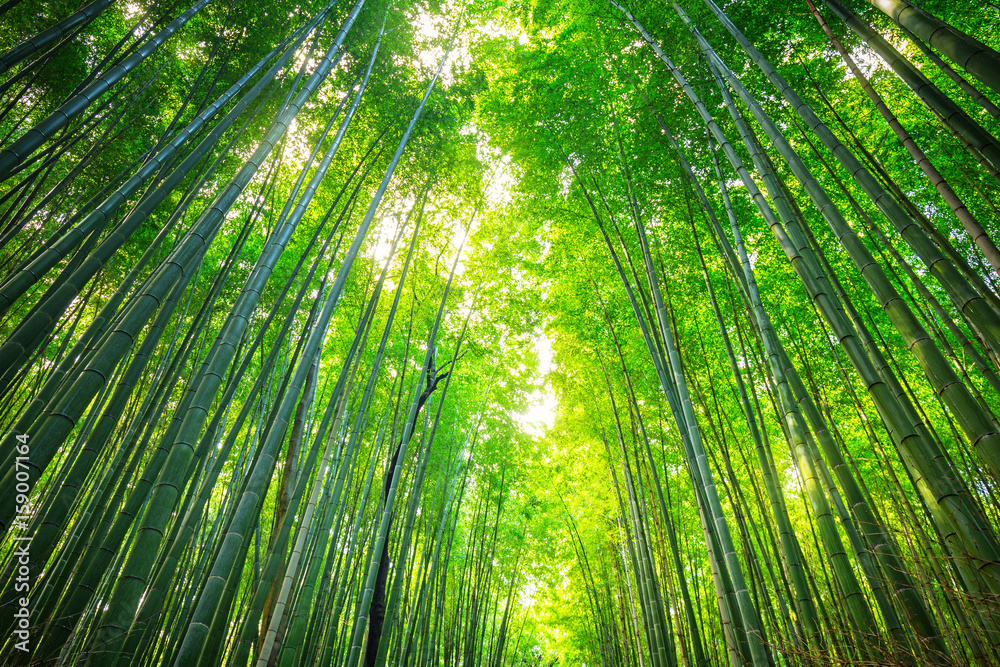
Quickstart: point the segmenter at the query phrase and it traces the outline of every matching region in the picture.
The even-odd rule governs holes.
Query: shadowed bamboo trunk
[[[971,73],[992,89],[995,93],[1000,94],[1000,53],[923,10],[907,0],[869,0],[870,4],[884,12],[888,16],[899,26],[912,32],[931,47],[939,50],[967,71]]]

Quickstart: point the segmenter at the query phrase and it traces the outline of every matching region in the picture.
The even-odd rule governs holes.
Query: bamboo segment
[[[899,26],[913,32],[923,41],[944,54],[986,84],[996,93],[1000,94],[1000,54],[952,26],[929,14],[907,0],[869,0],[871,4],[881,10]]]
[[[24,0],[0,0],[0,492],[0,661],[3,665],[462,667],[826,667],[844,665],[987,667],[1000,662],[1000,329],[995,138],[983,126],[999,113],[970,71],[989,61],[994,35],[965,36],[948,25],[986,27],[997,6],[942,8],[939,20],[903,0],[870,0],[894,16],[901,33],[884,37],[838,0],[825,1],[891,61],[917,96],[878,63],[865,63],[811,0],[811,16],[792,16],[775,0],[750,5],[583,3],[524,7],[285,0],[142,7],[102,0],[77,9]],[[953,83],[938,89],[889,45],[906,37]],[[926,103],[942,123],[920,125]],[[948,150],[953,133],[969,150]]]

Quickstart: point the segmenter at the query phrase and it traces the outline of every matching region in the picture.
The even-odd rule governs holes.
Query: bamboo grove
[[[661,667],[816,665],[990,665],[1000,663],[1000,249],[1000,7],[921,0],[802,0],[798,2],[539,0],[515,3],[346,0],[45,3],[9,0],[0,7],[0,658],[9,665],[583,665]]]

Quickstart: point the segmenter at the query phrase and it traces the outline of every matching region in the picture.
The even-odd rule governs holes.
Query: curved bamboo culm
[[[675,529],[666,504],[659,474],[653,466],[650,471],[656,491],[661,517],[666,525],[672,558],[676,572],[690,632],[695,664],[704,665],[707,660],[700,632],[695,621],[695,615],[688,584],[683,574]],[[616,350],[628,390],[629,401],[637,416],[645,452],[649,461],[654,460],[645,426],[640,415],[633,385],[615,329],[607,310],[602,303],[604,318]],[[723,619],[723,631],[726,638],[731,661],[739,661],[746,653],[746,641],[733,637],[733,617],[740,612],[730,613],[728,606],[732,597],[727,591],[726,600],[719,599],[719,611]],[[630,171],[621,136],[616,123],[615,128],[620,165],[626,180],[630,205],[628,209],[637,232],[641,234],[642,224],[638,203],[634,195]],[[663,596],[659,594],[660,586],[654,586],[656,613],[663,614]],[[717,596],[722,589],[731,589],[722,579],[717,567],[712,570],[717,584]],[[621,234],[611,209],[604,200],[606,212],[621,241]],[[666,633],[666,658],[670,663],[676,651],[669,644],[670,634]],[[648,308],[646,295],[640,291],[646,318],[652,319]],[[605,372],[609,395],[614,404],[611,384]],[[623,439],[619,436],[623,457],[627,460]],[[637,287],[641,284],[638,275],[633,271],[633,279]],[[662,662],[663,658],[658,650],[653,658]],[[616,431],[620,434],[621,429],[616,414]],[[717,540],[710,540],[712,548],[717,549]],[[647,272],[647,286],[654,274]],[[666,617],[657,619],[658,623],[665,624]],[[637,533],[643,527],[640,523],[634,529]],[[622,247],[632,265],[624,243]],[[654,568],[651,579],[656,583]],[[669,138],[669,131],[661,125]],[[704,520],[704,511],[698,515]],[[720,560],[713,556],[714,564]],[[627,474],[631,478],[631,471],[627,469]]]
[[[995,93],[1000,94],[1000,53],[923,10],[907,0],[869,0],[870,4],[885,13],[898,25],[910,31],[931,47],[937,49],[992,89]]]
[[[731,573],[725,569],[725,558],[718,534],[720,530],[729,533],[723,517],[720,522],[711,516],[715,507],[706,493],[706,485],[715,486],[710,476],[706,483],[705,470],[696,463],[697,451],[692,442],[693,433],[678,397],[678,388],[674,379],[664,340],[656,335],[661,329],[651,326],[652,314],[630,256],[626,254],[636,286],[629,280],[594,202],[573,165],[564,154],[564,158],[586,198],[627,294],[638,324],[675,422],[680,432],[688,470],[696,494],[699,517],[711,565],[713,580],[726,641],[731,656],[736,657],[737,645],[745,647],[747,642],[736,639],[734,630],[740,628],[741,634],[759,641],[759,632],[749,633],[735,599],[734,578],[742,578],[742,571],[737,569]],[[643,556],[642,541],[629,547],[634,569],[642,574],[639,596],[643,601],[642,607],[645,622],[652,630],[646,634],[652,661],[656,664],[669,663],[672,655],[666,652],[664,633],[656,627],[663,627],[662,606],[656,601],[659,596],[655,582],[648,564],[639,566],[639,556]],[[749,607],[751,624],[757,614]],[[611,469],[612,478],[616,481],[616,473]],[[634,513],[635,508],[630,504],[629,512]],[[757,662],[761,659],[758,647]],[[642,303],[636,297],[637,290]]]
[[[736,381],[744,413],[754,441],[767,492],[779,530],[784,559],[790,573],[796,595],[797,611],[808,645],[814,650],[822,650],[823,642],[814,602],[805,577],[800,555],[801,549],[791,524],[782,490],[776,479],[776,474],[763,442],[754,409],[750,402],[729,335],[724,326],[721,312],[703,258],[702,269],[730,363],[730,368]],[[725,246],[727,258],[735,255],[702,189],[681,150],[668,131],[668,137],[682,164],[683,169],[698,193],[706,217],[711,221],[713,230],[720,245]],[[756,287],[752,269],[748,273],[749,265],[741,265],[731,261],[727,264],[734,275],[738,276],[742,294],[747,297]],[[716,174],[723,202],[731,227],[738,229],[736,217],[731,204],[728,192],[718,161],[714,159]],[[770,335],[764,338],[766,345],[774,340]],[[773,331],[768,320],[765,329]],[[749,297],[750,303],[755,303],[753,298]]]
[[[22,61],[56,41],[61,40],[73,30],[86,26],[116,0],[95,0],[73,14],[10,50],[0,56],[0,75]]]
[[[919,348],[917,358],[929,379],[955,411],[963,427],[984,463],[996,478],[1000,480],[1000,434],[945,358],[906,305],[896,294],[881,268],[834,207],[819,203],[828,198],[812,177],[805,170],[796,175],[812,196],[820,197],[817,205],[849,253],[855,253],[855,262],[881,302],[897,329],[907,340],[912,349]],[[993,349],[1000,345],[1000,340],[986,330],[1000,333],[1000,320],[981,296],[975,293],[950,262],[945,261],[922,232],[877,183],[849,150],[830,131],[782,77],[711,0],[703,0],[799,115],[847,169],[920,256],[964,312],[969,311],[970,318]],[[801,160],[787,147],[785,158],[791,160],[789,166],[797,170]],[[1000,548],[991,548],[987,559],[992,563],[1000,554]],[[758,122],[769,122],[766,116],[758,116]],[[1000,569],[995,583],[1000,591]],[[779,141],[779,146],[787,146],[787,141]]]
[[[0,182],[9,178],[16,168],[26,161],[41,145],[55,136],[57,132],[68,125],[72,119],[79,115],[95,101],[134,69],[212,1],[210,0],[199,0],[143,45],[133,54],[101,75],[92,83],[71,98],[20,138],[0,151]]]
[[[114,233],[124,241],[129,235],[169,193],[177,184],[215,144],[232,124],[249,106],[293,55],[306,37],[322,18],[320,14],[270,52],[226,91],[210,104],[180,132],[143,164],[139,170],[81,220],[58,237],[47,242],[44,249],[11,278],[6,279],[0,289],[0,312],[4,312],[48,271],[60,261],[89,234],[108,222],[119,208],[150,178],[169,164],[188,139],[194,136],[278,54],[285,51],[253,87],[242,96],[240,100],[186,158],[184,162],[164,178],[157,189],[139,203]],[[117,247],[105,241],[97,255],[102,266]],[[9,352],[0,352],[0,358],[6,359]],[[5,344],[18,339],[17,332]]]
[[[996,168],[1000,168],[1000,141],[981,126],[936,86],[918,69],[860,17],[838,0],[822,0],[835,13],[883,59],[925,104],[947,124],[959,133]]]
[[[823,648],[811,595],[803,575],[803,569],[799,555],[800,551],[795,535],[790,526],[780,487],[775,484],[772,464],[764,448],[753,411],[745,394],[745,390],[735,359],[731,355],[730,366],[734,373],[744,401],[744,412],[757,446],[757,453],[767,490],[778,526],[784,556],[795,588],[799,617],[797,621],[803,623],[806,640],[814,651]],[[738,282],[741,295],[747,298],[747,283],[743,270],[739,268],[735,255],[720,227],[705,194],[673,136],[658,114],[655,114],[657,122],[678,155],[679,162],[699,197],[705,214],[711,222],[718,240],[722,245],[727,262]],[[727,213],[735,225],[735,221],[725,185],[719,173],[720,186]],[[721,315],[718,311],[711,284],[708,282],[709,294],[716,309],[722,335],[728,347],[729,336],[722,327]]]
[[[897,117],[857,112],[875,111],[811,15],[789,22],[777,0],[726,11],[754,42],[735,40],[701,2],[644,6],[606,0],[524,11],[378,0],[259,2],[211,3],[12,169],[0,186],[0,658],[3,665],[473,667],[600,665],[604,667],[823,667],[864,664],[989,667],[1000,659],[997,581],[1000,490],[983,456],[1000,426],[1000,327],[993,272],[935,180],[896,139],[920,146],[977,223],[994,237],[995,169],[913,123],[925,111],[906,88],[870,83]],[[71,29],[0,75],[0,149],[136,54],[198,0],[165,10],[112,1],[95,21]],[[42,0],[0,0],[0,53],[33,38]],[[984,25],[974,9],[942,13],[954,25]],[[20,598],[30,599],[28,642],[20,641]],[[941,89],[969,110],[971,87]]]
[[[364,233],[374,217],[382,196],[392,177],[394,169],[401,157],[411,134],[435,86],[457,36],[457,27],[437,68],[401,139],[398,147],[380,185],[376,195],[365,214],[359,233],[349,253],[349,257],[356,255],[364,238]],[[365,581],[365,588],[359,604],[359,613],[351,637],[350,645],[349,664],[356,665],[360,657],[360,649],[373,593],[373,589],[378,570],[377,564],[374,560]],[[376,541],[385,542],[392,511],[392,503],[395,497],[399,474],[399,465],[392,475],[391,487],[387,492]],[[432,333],[427,350],[428,355],[433,354],[433,344],[434,337]],[[426,360],[420,376],[422,381],[427,369]],[[346,272],[342,272],[342,277],[338,274],[338,282],[346,278]],[[408,428],[413,429],[413,422],[409,419]],[[441,310],[445,307],[442,301]],[[407,437],[404,431],[404,442]],[[411,407],[412,412],[416,405]]]
[[[964,227],[992,267],[996,275],[1000,276],[1000,252],[992,239],[955,192],[947,181],[900,123],[897,117],[889,110],[881,96],[875,91],[870,82],[826,23],[811,0],[805,0],[833,46],[840,54],[855,78],[917,164]]]
[[[161,607],[184,550],[191,539],[196,526],[209,501],[214,482],[222,471],[223,454],[231,450],[239,433],[238,428],[234,428],[229,434],[207,478],[202,482],[198,500],[188,511],[181,525],[175,528],[175,538],[168,541],[168,557],[159,563],[156,575],[145,593],[142,603],[128,632],[128,642],[121,654],[120,662],[134,656],[140,642],[144,636],[142,629],[144,625],[149,625]],[[281,351],[280,341],[290,332],[293,318],[319,265],[319,261],[314,261],[286,316],[275,345],[271,349],[263,367],[272,367]],[[269,324],[278,313],[279,298],[241,364],[241,368],[235,377],[241,377],[249,365],[254,351],[262,343]],[[253,405],[248,399],[243,405],[234,426],[244,423]],[[221,404],[229,404],[239,384],[231,380]],[[290,504],[296,506],[304,490],[305,476],[301,477]],[[218,426],[218,414],[201,441],[209,443]],[[256,380],[251,396],[257,395],[263,388],[266,376],[262,374]],[[328,247],[337,228],[334,224],[316,260]],[[291,530],[291,517],[288,517],[281,528],[284,534]],[[283,292],[289,291],[297,270],[286,283]],[[318,451],[315,447],[310,453],[305,467]],[[297,268],[301,268],[307,257],[303,253]],[[316,439],[322,439],[322,427]],[[334,406],[338,401],[331,401]]]
[[[75,425],[76,417],[86,408],[89,401],[106,383],[110,371],[128,351],[137,334],[175,282],[190,279],[195,261],[208,247],[220,228],[226,213],[247,186],[259,167],[286,131],[291,121],[329,72],[352,21],[347,21],[330,50],[293,101],[276,119],[250,159],[203,213],[150,278],[141,294],[131,302],[122,315],[119,327],[106,333],[97,352],[80,375],[55,411],[33,429],[32,438],[37,444],[36,454],[31,463],[40,473],[47,467],[60,445]],[[0,490],[0,495],[13,494],[13,486]],[[357,6],[354,18],[361,9]]]
[[[762,629],[757,622],[759,617],[749,591],[721,505],[711,470],[709,466],[676,348],[667,318],[665,306],[659,294],[659,287],[642,224],[637,221],[637,228],[647,281],[655,311],[655,329],[660,334],[666,358],[655,347],[648,333],[643,311],[635,300],[629,281],[614,250],[609,236],[600,223],[601,217],[572,164],[567,160],[568,165],[586,197],[630,298],[635,316],[643,330],[647,348],[659,376],[662,390],[670,402],[675,421],[681,431],[690,474],[696,491],[704,500],[706,542],[719,541],[719,567],[725,572],[721,576],[722,586],[731,591],[740,621],[734,625],[741,628],[743,637],[738,641],[746,641],[753,665],[767,665],[771,658]],[[652,42],[647,33],[631,14],[612,0],[608,1],[624,14],[647,41]]]
[[[363,86],[356,94],[353,103],[300,201],[269,241],[229,316],[229,320],[208,355],[208,362],[196,386],[196,398],[184,419],[175,441],[168,445],[168,457],[153,489],[150,501],[153,511],[148,512],[139,529],[135,546],[126,565],[127,576],[116,592],[102,621],[99,643],[115,647],[117,638],[131,625],[153,564],[151,558],[158,551],[165,527],[178,500],[179,489],[195,455],[196,438],[207,418],[209,406],[220,387],[222,369],[229,365],[236,350],[236,345],[249,323],[249,315],[256,306],[264,287],[316,188],[330,164],[363,93]],[[342,43],[363,5],[361,0],[355,6],[305,88],[292,108],[300,107],[333,66]],[[308,368],[303,360],[293,382],[300,386],[305,380]],[[306,360],[316,353],[306,352]]]
[[[944,525],[962,535],[966,544],[955,553],[973,553],[969,566],[980,571],[987,576],[987,586],[995,589],[997,543],[996,536],[989,528],[978,507],[971,503],[968,492],[955,482],[962,479],[951,466],[944,454],[928,436],[926,429],[917,417],[892,374],[876,373],[872,364],[861,350],[856,350],[851,358],[862,377],[902,454],[914,471],[914,477],[931,487],[931,507],[939,503],[948,515]],[[920,601],[912,600],[904,608],[916,628],[931,641],[931,650],[943,655],[941,646],[933,647],[936,635],[933,622],[925,612],[921,613]],[[897,560],[884,568],[896,582],[897,590],[915,592],[912,584]],[[831,322],[841,341],[851,340],[854,336],[841,333],[847,324],[838,325],[836,318]],[[860,522],[862,526],[877,525],[870,517]],[[882,557],[894,558],[890,548]],[[880,369],[887,367],[883,360],[878,365]],[[799,244],[799,252],[809,253]],[[849,355],[853,348],[845,345]],[[822,208],[825,214],[833,209]],[[862,265],[871,266],[874,260]],[[729,74],[730,80],[735,83],[735,79]],[[837,470],[846,470],[838,465]]]
[[[753,297],[756,282],[749,270],[749,263],[741,260],[755,314],[788,424],[803,479],[807,480],[818,523],[826,527],[821,536],[848,597],[854,605],[853,615],[857,619],[872,615],[858,601],[862,594],[857,582],[852,580],[853,575],[833,526],[833,505],[847,531],[854,552],[863,565],[867,557],[828,474],[815,442],[807,427],[809,422],[849,497],[849,502],[875,553],[888,551],[885,531],[878,526],[860,495],[820,414],[815,408],[775,333],[758,295]],[[782,227],[782,223],[795,234],[794,216],[755,140],[737,113],[732,115],[759,172],[763,174],[781,221],[768,208],[760,209],[773,233],[821,311],[836,322],[836,307],[830,305],[817,277],[819,272],[810,254],[802,251],[802,243]],[[883,614],[896,642],[905,647],[906,641],[894,613],[880,597]],[[866,618],[862,639],[870,642],[876,635],[874,620]],[[897,577],[897,586],[905,594],[913,589],[902,570],[903,578]],[[934,624],[921,621],[923,633],[935,638]],[[870,576],[871,588],[881,597],[881,586]],[[737,248],[743,243],[737,229],[733,230]],[[735,110],[730,99],[723,94],[731,114]],[[824,495],[821,485],[826,486],[830,496],[830,503]],[[843,336],[841,342],[850,345],[852,336]],[[898,562],[893,561],[896,570],[900,569]],[[918,601],[916,611],[923,609]]]
[[[904,26],[900,26],[900,30],[911,42],[915,44],[925,57],[943,72],[964,92],[998,121],[1000,121],[1000,108],[976,87],[971,84],[958,72],[944,61],[929,47],[923,41]]]
[[[717,131],[717,127],[704,110],[704,107],[694,94],[689,88],[683,81],[679,74],[676,70],[669,62],[656,45],[648,36],[649,35],[644,34],[644,37],[648,43],[650,43],[657,52],[657,53],[664,62],[668,64],[678,81],[682,86],[695,103],[696,107],[699,111],[705,118],[713,132],[716,133]],[[927,634],[926,636],[931,637],[935,637],[935,631],[925,624]],[[753,192],[756,188],[753,186],[751,180],[750,182],[745,176],[743,179],[748,188],[751,188]],[[722,142],[723,142],[723,147],[726,148],[725,138],[721,134],[716,138]],[[886,394],[885,399],[893,403],[895,402],[895,398]],[[903,590],[912,589],[912,585],[908,585],[904,583],[903,586],[904,586]],[[736,158],[734,153],[730,157],[731,160]],[[862,357],[857,357],[859,360],[864,359],[866,360],[862,353]],[[767,210],[765,204],[761,211]],[[944,497],[947,498],[949,494],[944,494]],[[941,655],[939,651],[933,651]],[[731,152],[731,148],[730,151],[727,151],[727,155]],[[898,427],[894,430],[898,432]],[[775,229],[773,225],[772,224],[772,229]],[[737,162],[733,164],[736,166]],[[633,25],[635,22],[633,19]]]

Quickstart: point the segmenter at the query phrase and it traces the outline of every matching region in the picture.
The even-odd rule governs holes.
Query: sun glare
[[[514,415],[521,424],[522,430],[536,437],[540,437],[554,425],[556,413],[557,403],[555,396],[545,380],[546,376],[553,370],[553,354],[550,340],[542,333],[535,338],[535,350],[538,360],[537,376],[544,382],[541,388],[530,393],[531,401],[525,411]]]

